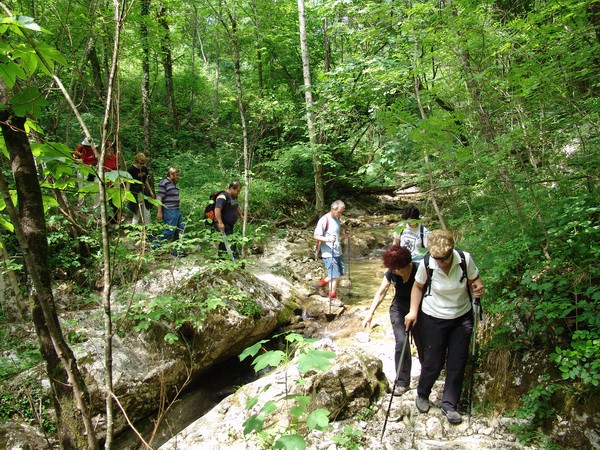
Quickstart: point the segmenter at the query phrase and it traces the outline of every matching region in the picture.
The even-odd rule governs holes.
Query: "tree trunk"
[[[151,121],[150,98],[150,65],[149,61],[150,49],[148,37],[148,29],[147,22],[149,18],[150,6],[151,0],[141,0],[141,18],[140,31],[142,43],[142,69],[141,92],[143,119],[144,153],[150,157],[151,141]]]
[[[163,29],[164,33],[161,42],[162,62],[165,76],[166,96],[167,96],[166,100],[171,116],[171,122],[176,128],[178,123],[176,106],[174,93],[173,72],[173,64],[171,48],[169,23],[166,18],[167,10],[163,5],[160,10],[158,18],[159,23]]]
[[[45,362],[53,393],[53,400],[57,415],[58,433],[61,448],[84,448],[97,449],[98,445],[91,419],[87,390],[73,354],[63,337],[54,302],[48,260],[48,246],[42,196],[34,160],[24,127],[25,119],[12,116],[5,111],[0,119],[4,140],[9,153],[11,168],[15,183],[19,207],[18,212],[12,201],[7,180],[0,171],[0,188],[12,222],[15,228],[15,233],[23,254],[28,274],[31,279],[33,288],[30,293],[33,301],[32,317],[40,344],[41,353]],[[6,86],[0,82],[0,96],[3,104],[9,104]]]
[[[313,166],[315,186],[315,214],[320,215],[325,211],[325,206],[323,180],[323,170],[320,155],[318,152],[314,120],[314,108],[311,83],[310,69],[304,6],[304,0],[297,0],[298,6],[300,41],[303,69],[303,73],[305,92],[305,99],[307,123],[310,146],[313,153]]]

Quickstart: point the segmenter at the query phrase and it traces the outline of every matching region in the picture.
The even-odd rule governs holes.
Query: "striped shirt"
[[[180,201],[179,190],[173,182],[168,178],[164,178],[158,183],[157,197],[159,197],[164,205],[168,209],[180,209]]]

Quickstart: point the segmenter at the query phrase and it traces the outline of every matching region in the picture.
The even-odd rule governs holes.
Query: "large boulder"
[[[310,371],[304,375],[300,374],[297,366],[293,364],[280,368],[256,381],[246,385],[224,400],[207,414],[194,422],[181,432],[161,446],[160,450],[209,449],[225,448],[232,449],[253,449],[264,448],[263,442],[253,434],[244,436],[244,422],[251,416],[259,412],[264,405],[271,401],[276,401],[277,409],[265,419],[265,425],[274,435],[290,426],[288,408],[293,406],[293,402],[282,399],[294,395],[306,395],[311,397],[310,409],[323,408],[331,412],[330,418],[351,417],[362,411],[378,398],[388,385],[380,360],[352,348],[341,349],[334,347],[331,341],[322,346],[332,349],[336,354],[333,366],[325,371]],[[248,411],[246,407],[248,400],[258,396],[259,400]]]
[[[239,355],[243,349],[270,335],[293,315],[298,294],[287,282],[274,276],[267,279],[271,285],[245,270],[212,272],[207,268],[190,265],[171,270],[153,272],[152,276],[137,283],[130,292],[122,292],[113,299],[113,315],[116,331],[113,340],[113,390],[130,421],[134,422],[158,409],[165,397],[179,391],[199,375],[223,360]],[[104,409],[104,345],[100,311],[83,311],[66,316],[65,327],[69,333],[77,333],[88,338],[76,346],[74,350],[91,396],[94,410],[98,412]],[[178,308],[187,302],[193,302],[188,314],[204,318],[194,323],[184,323],[178,329],[174,325],[179,318]],[[161,318],[152,321],[147,328],[136,332],[133,328],[137,322],[130,316],[133,308],[138,316],[144,313]],[[212,309],[204,307],[208,296],[216,297],[223,305]],[[115,415],[117,431],[124,429],[126,424],[122,414]],[[157,299],[167,299],[160,314],[152,309]],[[99,413],[97,419],[101,430],[105,419]]]

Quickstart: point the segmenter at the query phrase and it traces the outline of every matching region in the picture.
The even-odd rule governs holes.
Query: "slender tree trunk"
[[[312,93],[310,69],[304,6],[304,0],[297,0],[298,6],[300,41],[303,69],[303,73],[305,92],[306,115],[310,146],[313,153],[313,166],[315,186],[315,212],[318,216],[323,213],[325,209],[324,191],[323,182],[323,170],[320,155],[318,151],[314,119],[314,106]]]
[[[240,120],[242,131],[245,187],[244,194],[244,211],[242,231],[242,235],[245,236],[246,232],[247,221],[249,205],[250,175],[247,125],[245,113],[242,84],[240,58],[240,45],[237,30],[237,21],[233,11],[229,10],[227,12],[231,27],[231,35],[234,53],[234,62],[236,86],[238,107],[240,116]],[[242,256],[244,253],[244,249],[242,245]],[[227,30],[226,24],[223,24]]]
[[[324,72],[326,73],[330,71],[331,61],[331,37],[329,33],[328,24],[328,20],[325,16],[324,21],[323,29],[324,47]]]
[[[169,24],[166,17],[167,15],[167,9],[163,6],[160,10],[158,18],[159,23],[163,29],[164,33],[161,42],[162,62],[164,71],[167,99],[167,103],[171,116],[171,122],[176,128],[178,124],[176,105],[174,92],[173,71],[173,61],[171,49],[170,34]]]
[[[4,140],[9,153],[11,169],[15,182],[19,207],[18,212],[13,203],[8,184],[3,172],[0,172],[0,190],[3,197],[21,249],[33,288],[30,293],[33,301],[32,316],[53,391],[53,398],[57,415],[59,440],[62,448],[82,448],[97,449],[98,445],[91,419],[89,399],[84,381],[72,352],[63,337],[54,302],[48,260],[48,246],[42,196],[34,160],[24,126],[25,119],[12,116],[5,111],[0,119]],[[0,82],[0,96],[3,104],[9,104],[6,86]]]
[[[113,335],[112,326],[111,299],[112,282],[111,251],[108,233],[108,220],[106,190],[106,185],[104,181],[104,164],[99,164],[99,175],[98,179],[101,202],[100,206],[102,227],[103,269],[103,289],[102,296],[104,311],[104,337],[105,349],[104,353],[105,371],[106,434],[105,450],[111,450],[114,431],[113,377],[112,339]],[[113,108],[114,88],[118,65],[118,60],[120,45],[120,33],[125,17],[119,0],[113,0],[114,10],[114,31],[111,64],[109,71],[105,104],[105,112],[102,127],[102,141],[100,161],[104,161],[108,131],[108,126]],[[118,130],[118,103],[114,101],[115,105],[114,111]],[[118,151],[118,141],[115,145]]]
[[[142,43],[142,69],[141,94],[143,118],[144,153],[150,157],[151,143],[151,122],[150,99],[150,65],[149,61],[150,49],[148,35],[148,24],[151,0],[141,0],[141,18],[140,31]]]

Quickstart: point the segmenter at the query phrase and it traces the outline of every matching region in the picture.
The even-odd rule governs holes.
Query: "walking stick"
[[[228,242],[225,231],[221,231],[223,239],[224,244],[227,252],[233,261],[234,260],[235,260],[234,254]]]
[[[351,296],[351,282],[350,269],[351,261],[350,240],[350,236],[348,236],[347,241],[347,248],[348,246],[347,252],[347,256],[348,276],[348,296]]]
[[[405,340],[402,346],[401,354],[400,359],[397,370],[390,398],[381,435],[380,442],[382,442],[384,435],[390,412],[395,389],[396,387],[397,381],[401,372],[403,367],[406,347],[409,340],[410,332],[409,330],[406,330],[405,336]]]
[[[470,423],[473,403],[474,391],[475,375],[477,364],[478,351],[477,340],[477,333],[478,323],[482,314],[480,299],[476,296],[473,300],[473,314],[474,318],[472,335],[471,358],[471,368],[469,388],[468,418]]]

